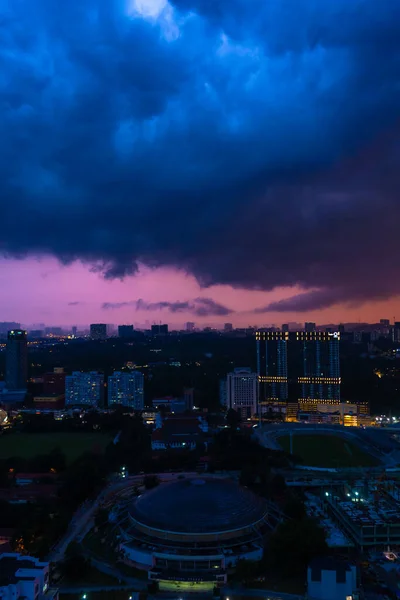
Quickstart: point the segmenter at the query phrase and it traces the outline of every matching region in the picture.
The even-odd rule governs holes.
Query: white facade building
[[[138,410],[143,410],[144,406],[144,375],[139,371],[131,371],[129,372],[114,372],[113,375],[108,377],[108,406],[110,407],[114,404],[118,404]]]
[[[321,557],[314,560],[308,567],[307,582],[307,597],[311,600],[353,600],[358,598],[357,573],[356,566],[350,563],[340,562],[330,557]]]
[[[91,407],[97,407],[101,405],[104,393],[104,375],[97,372],[76,372],[78,371],[72,373],[72,375],[66,376],[65,402],[66,406],[81,405]]]
[[[233,409],[240,413],[242,418],[251,418],[257,411],[257,374],[252,372],[250,368],[236,368],[233,372],[228,373],[226,383],[226,406],[228,410]]]
[[[49,588],[49,562],[41,562],[35,558],[15,553],[4,553],[0,555],[0,598],[3,600],[58,600],[58,590]]]

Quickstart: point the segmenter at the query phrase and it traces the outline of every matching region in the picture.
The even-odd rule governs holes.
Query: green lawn
[[[102,452],[111,440],[110,436],[102,433],[78,433],[34,433],[30,434],[24,433],[13,433],[0,436],[0,459],[4,459],[12,457],[30,458],[36,455],[46,454],[59,447],[65,455],[69,463],[87,451]]]
[[[329,434],[312,434],[306,435],[293,433],[293,454],[303,458],[303,464],[308,466],[332,468],[349,467],[362,467],[375,466],[379,464],[378,460],[365,452],[361,448],[355,444],[342,437]],[[279,443],[286,452],[290,452],[290,437],[286,435],[279,438]]]

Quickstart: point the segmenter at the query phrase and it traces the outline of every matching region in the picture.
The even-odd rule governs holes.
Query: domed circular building
[[[265,533],[269,525],[267,502],[229,479],[205,477],[184,479],[162,484],[140,496],[129,504],[120,522],[121,548],[126,562],[149,572],[149,578],[163,583],[177,581],[189,583],[197,588],[225,583],[227,573],[239,559],[259,560],[262,556]]]

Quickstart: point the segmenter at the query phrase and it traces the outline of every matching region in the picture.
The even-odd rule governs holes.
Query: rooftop
[[[15,574],[21,569],[38,569],[46,567],[48,563],[43,563],[36,559],[31,557],[25,557],[19,554],[9,553],[0,554],[0,586],[3,586],[15,583],[21,579],[35,578],[34,574],[30,575],[22,572],[21,577]]]
[[[134,520],[147,526],[171,532],[198,533],[225,532],[249,526],[262,519],[266,514],[267,510],[265,502],[260,498],[231,480],[212,478],[198,479],[192,478],[163,484],[139,497],[131,506],[129,513]]]

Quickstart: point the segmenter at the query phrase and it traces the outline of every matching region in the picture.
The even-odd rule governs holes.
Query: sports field
[[[324,434],[306,435],[293,433],[293,454],[303,458],[303,464],[308,466],[332,468],[349,467],[364,467],[375,466],[379,464],[378,460],[364,451],[357,445],[342,437],[329,434],[323,435]],[[279,443],[286,452],[290,452],[290,437],[286,435],[278,438]]]
[[[92,451],[97,453],[102,452],[111,440],[110,436],[100,433],[34,433],[30,434],[24,433],[13,433],[0,436],[0,459],[4,459],[12,457],[31,458],[37,455],[50,453],[54,449],[58,448],[65,454],[68,464],[84,453]]]

